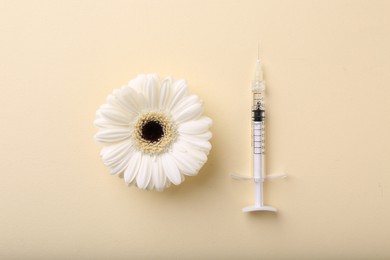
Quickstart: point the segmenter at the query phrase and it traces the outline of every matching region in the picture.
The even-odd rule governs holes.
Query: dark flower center
[[[157,121],[148,121],[142,126],[141,133],[141,137],[145,140],[151,142],[156,142],[160,140],[164,135],[164,130],[162,125]]]
[[[147,154],[154,155],[166,150],[169,146],[176,138],[176,128],[172,121],[164,114],[160,112],[148,112],[139,116],[134,126],[133,131],[133,137],[136,142],[136,147],[142,152]]]

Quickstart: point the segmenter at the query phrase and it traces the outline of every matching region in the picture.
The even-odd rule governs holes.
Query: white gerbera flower
[[[111,174],[122,176],[127,184],[132,184],[141,189],[155,189],[161,191],[172,183],[178,185],[183,181],[185,176],[195,176],[206,161],[211,145],[208,141],[211,137],[210,127],[212,122],[210,118],[201,115],[202,111],[202,103],[196,95],[188,95],[188,88],[185,80],[174,80],[169,76],[161,82],[157,75],[140,75],[121,88],[114,90],[113,94],[108,96],[107,103],[101,106],[96,115],[95,125],[100,129],[94,138],[105,145],[101,152],[101,156],[104,163],[110,170]]]

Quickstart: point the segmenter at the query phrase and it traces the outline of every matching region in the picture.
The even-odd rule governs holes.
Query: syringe
[[[252,108],[252,124],[253,146],[253,176],[255,187],[255,205],[247,207],[243,209],[244,212],[255,211],[272,211],[276,212],[275,208],[267,206],[264,206],[263,199],[263,185],[265,174],[265,104],[265,99],[264,95],[265,89],[265,82],[263,79],[263,72],[261,66],[260,60],[257,58],[256,65],[256,69],[255,78],[252,84],[253,103]]]
[[[256,70],[254,79],[252,83],[252,92],[253,96],[252,111],[252,142],[253,156],[253,177],[245,177],[234,174],[231,174],[233,178],[242,180],[249,179],[253,179],[255,186],[255,201],[254,205],[243,208],[243,212],[262,211],[270,211],[277,212],[275,208],[269,206],[265,206],[263,200],[263,183],[265,179],[283,178],[287,176],[283,174],[274,175],[266,177],[265,174],[265,82],[263,79],[263,73],[261,63],[258,57],[256,64]]]

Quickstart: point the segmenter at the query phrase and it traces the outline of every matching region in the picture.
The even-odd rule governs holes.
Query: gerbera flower
[[[188,88],[185,80],[174,80],[169,76],[161,82],[157,75],[140,75],[121,88],[115,90],[107,99],[107,104],[102,105],[97,112],[95,124],[100,129],[94,138],[105,145],[101,152],[101,156],[104,163],[109,169],[112,175],[117,175],[124,178],[125,182],[130,185],[134,185],[141,189],[155,189],[161,191],[172,183],[177,186],[184,180],[184,176],[195,176],[207,160],[207,156],[211,147],[209,141],[212,133],[208,130],[213,120],[202,115],[202,104],[197,95],[188,95]]]

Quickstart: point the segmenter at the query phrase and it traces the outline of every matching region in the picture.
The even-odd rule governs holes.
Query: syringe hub
[[[263,72],[260,60],[258,59],[257,58],[256,64],[256,68],[255,75],[254,79],[252,83],[252,91],[255,92],[260,92],[265,90],[265,83],[263,79]]]

